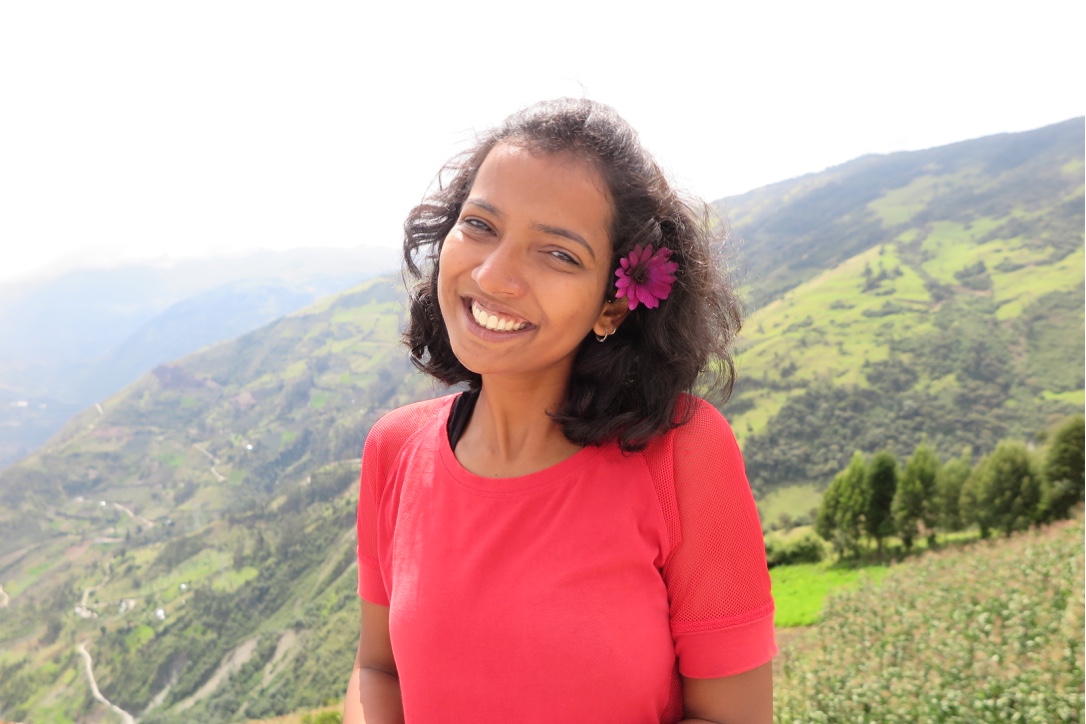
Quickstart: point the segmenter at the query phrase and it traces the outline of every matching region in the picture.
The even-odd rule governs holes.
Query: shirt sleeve
[[[378,545],[377,528],[379,491],[383,488],[384,464],[381,448],[382,428],[380,423],[372,428],[368,435],[363,449],[356,521],[357,535],[358,595],[369,602],[385,606],[389,605],[388,593],[378,564]]]
[[[777,653],[773,623],[773,605],[761,526],[737,442],[728,423],[714,407],[696,398],[683,398],[695,406],[691,420],[673,432],[671,456],[675,497],[664,513],[678,533],[662,570],[670,601],[671,626],[681,675],[694,678],[715,678],[741,673],[770,661]]]
[[[435,418],[445,419],[448,408],[455,396],[421,401],[396,409],[380,418],[369,431],[364,446],[362,457],[356,525],[357,530],[358,596],[372,603],[388,606],[392,582],[385,578],[380,566],[383,523],[386,537],[393,524],[382,504],[386,502],[386,492],[404,446],[408,439]]]

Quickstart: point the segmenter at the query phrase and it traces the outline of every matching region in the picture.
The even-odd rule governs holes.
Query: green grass
[[[994,300],[1000,305],[996,316],[1002,320],[1012,319],[1020,315],[1023,308],[1043,295],[1055,289],[1082,285],[1084,277],[1083,271],[1086,260],[1086,254],[1082,248],[1054,264],[1046,266],[1046,273],[1042,275],[1037,273],[1036,269],[1028,266],[1009,273],[992,272]]]
[[[281,376],[282,379],[287,380],[298,377],[305,373],[308,368],[307,360],[298,360],[291,363],[282,371]]]
[[[158,456],[159,460],[169,467],[174,468],[180,468],[185,461],[186,457],[184,454],[176,453],[164,453]]]
[[[868,204],[868,208],[875,212],[880,218],[885,226],[895,226],[906,222],[925,208],[935,194],[935,187],[940,180],[930,176],[919,176],[906,186],[886,192],[878,199]]]
[[[794,518],[806,513],[820,504],[821,494],[814,485],[796,485],[775,489],[758,502],[758,506],[762,514],[763,524],[771,524],[777,521],[783,512]]]
[[[52,566],[54,562],[46,561],[28,568],[23,575],[13,580],[5,582],[5,591],[11,596],[19,595],[35,584],[42,575]]]
[[[1063,392],[1053,392],[1045,390],[1042,394],[1043,398],[1047,400],[1056,400],[1063,401],[1081,407],[1086,406],[1086,391],[1082,390],[1075,390]]]
[[[248,566],[240,570],[227,570],[214,577],[212,587],[218,591],[233,591],[240,587],[241,585],[257,576],[260,572],[254,567]]]
[[[826,599],[832,592],[856,587],[863,581],[879,582],[890,569],[885,566],[872,566],[861,568],[832,567],[825,564],[800,564],[788,566],[779,566],[770,570],[774,600],[776,605],[775,626],[782,627],[809,626],[819,621]]]
[[[154,638],[155,633],[153,628],[145,624],[139,624],[132,629],[125,637],[125,645],[129,651],[136,651],[144,644]]]

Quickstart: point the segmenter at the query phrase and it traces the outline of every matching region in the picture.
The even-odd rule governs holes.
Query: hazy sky
[[[440,164],[471,136],[528,102],[558,95],[585,96],[611,104],[631,122],[678,183],[710,200],[834,165],[864,154],[923,148],[993,133],[1031,129],[1086,113],[1082,56],[1083,2],[761,2],[651,3],[553,2],[387,3],[377,11],[358,2],[43,2],[0,4],[0,282],[57,260],[195,256],[264,247],[399,245],[401,218],[421,197]]]

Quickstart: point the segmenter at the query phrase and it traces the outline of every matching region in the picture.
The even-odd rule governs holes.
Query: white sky
[[[256,248],[399,244],[401,218],[423,193],[441,163],[473,134],[533,100],[560,95],[583,95],[615,105],[681,185],[711,200],[840,163],[863,154],[922,148],[999,132],[1032,129],[1085,113],[1082,1],[980,2],[665,2],[387,2],[377,11],[359,2],[48,2],[0,3],[0,283],[60,259],[112,259],[195,256]]]

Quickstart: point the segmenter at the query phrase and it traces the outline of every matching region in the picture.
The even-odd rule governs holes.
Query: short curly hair
[[[409,213],[404,225],[404,260],[406,274],[416,280],[409,302],[409,321],[403,337],[416,367],[448,385],[466,383],[472,390],[481,387],[481,376],[465,368],[454,355],[437,300],[439,257],[443,241],[455,225],[482,162],[497,144],[513,144],[539,154],[567,154],[591,163],[605,181],[612,202],[611,271],[607,299],[614,299],[617,262],[637,245],[669,248],[678,264],[677,279],[668,298],[655,310],[640,306],[631,311],[606,344],[598,344],[590,333],[578,348],[563,406],[551,414],[569,440],[579,445],[598,445],[614,441],[625,451],[641,450],[653,437],[687,421],[693,406],[681,405],[682,395],[699,385],[721,402],[730,395],[736,369],[729,349],[741,327],[741,306],[736,290],[722,270],[724,229],[704,202],[687,200],[674,191],[659,166],[642,146],[635,130],[610,107],[587,99],[564,99],[540,102],[509,116],[501,125],[480,136],[474,146],[443,166],[433,192]]]

